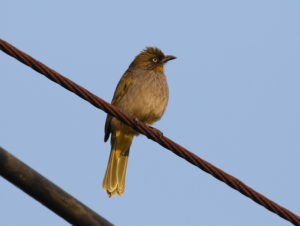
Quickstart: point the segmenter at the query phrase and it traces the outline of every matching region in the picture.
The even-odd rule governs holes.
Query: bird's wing
[[[128,88],[131,86],[132,82],[133,75],[132,72],[127,70],[122,77],[119,82],[115,91],[111,104],[117,106],[120,101],[127,92]],[[107,115],[105,126],[105,135],[104,140],[105,142],[108,140],[111,130],[111,125],[110,125],[112,117],[111,115]]]

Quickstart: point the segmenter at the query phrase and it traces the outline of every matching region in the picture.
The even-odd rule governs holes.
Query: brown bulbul
[[[119,81],[112,100],[112,104],[139,120],[147,124],[152,124],[160,119],[165,111],[168,102],[169,94],[168,86],[164,70],[164,66],[168,61],[177,58],[173,56],[165,56],[162,51],[157,48],[148,47],[137,55],[127,70]],[[130,146],[134,136],[139,134],[135,130],[129,127],[110,115],[107,115],[105,126],[105,135],[104,140],[106,143],[111,133],[111,150],[109,160],[104,178],[102,187],[107,193],[109,197],[116,195],[123,195],[125,184],[125,178]]]

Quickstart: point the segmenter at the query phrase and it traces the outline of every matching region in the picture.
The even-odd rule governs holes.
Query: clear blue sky
[[[256,190],[299,215],[300,211],[300,164],[300,88],[300,2],[296,0],[202,1],[57,1],[21,1],[5,0],[1,2],[0,27],[0,37],[7,41],[86,88],[105,100],[110,101],[118,81],[134,57],[146,46],[155,46],[179,58],[167,64],[166,70],[170,91],[169,105],[163,118],[156,125],[164,134],[203,158],[238,178]],[[155,143],[142,136],[137,137],[133,143],[128,167],[125,194],[121,197],[108,198],[101,186],[111,146],[103,142],[105,113],[7,55],[0,52],[0,145],[116,225],[170,226],[183,225],[218,225],[243,226],[264,225],[281,226],[289,223]],[[0,207],[1,225],[69,225],[65,221],[2,178],[0,178]]]

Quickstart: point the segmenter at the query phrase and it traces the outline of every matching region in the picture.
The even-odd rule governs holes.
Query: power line
[[[70,195],[34,170],[0,147],[0,175],[9,181],[29,195],[41,203],[73,225],[90,225],[109,226],[113,225],[105,219]]]
[[[116,107],[108,103],[72,81],[70,79],[66,78],[52,69],[23,52],[1,39],[0,40],[0,46],[1,50],[25,64],[55,82],[89,102],[96,107],[101,109],[107,113],[113,116],[159,144],[201,169],[227,184],[228,185],[274,213],[296,225],[300,225],[300,217],[269,199],[248,186],[238,179],[230,175],[194,154],[183,147],[164,136],[161,136],[161,133],[155,129],[151,128],[142,122],[138,122],[132,117],[121,111]]]

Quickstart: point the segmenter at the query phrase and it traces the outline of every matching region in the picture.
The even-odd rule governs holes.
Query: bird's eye
[[[153,58],[152,61],[155,63],[157,63],[158,59],[157,58]]]

